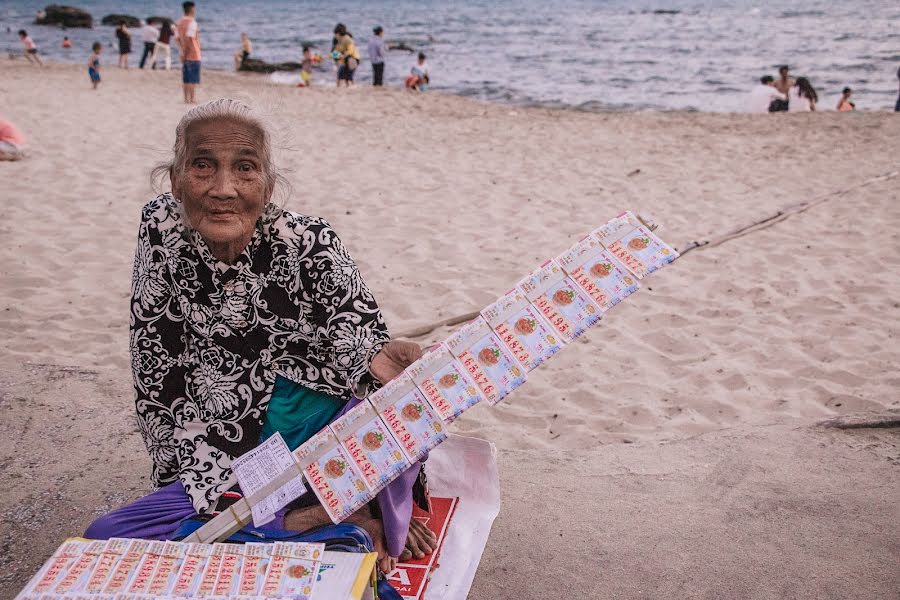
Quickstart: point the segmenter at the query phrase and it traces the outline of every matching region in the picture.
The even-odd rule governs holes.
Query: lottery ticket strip
[[[232,468],[246,496],[179,543],[117,540],[97,542],[69,541],[63,544],[18,598],[104,598],[116,600],[171,597],[262,598],[311,599],[324,546],[320,544],[217,544],[252,520],[258,527],[272,519],[276,511],[306,492],[305,480],[336,524],[372,500],[379,491],[446,438],[448,424],[480,402],[496,404],[525,382],[529,373],[599,322],[604,313],[640,288],[639,281],[680,255],[653,233],[654,227],[627,211],[592,232],[558,257],[548,260],[475,318],[430,350],[398,376],[291,453],[277,433],[256,449],[236,459]]]

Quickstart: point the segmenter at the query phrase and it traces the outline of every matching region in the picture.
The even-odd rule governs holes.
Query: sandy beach
[[[680,249],[768,218],[797,203],[816,202],[811,208],[719,244],[700,247],[649,279],[643,290],[610,312],[600,325],[530,377],[528,384],[496,408],[478,407],[454,424],[455,432],[486,438],[498,446],[504,500],[470,598],[554,598],[562,588],[573,598],[895,598],[900,585],[897,525],[900,513],[900,209],[900,119],[892,113],[740,115],[689,113],[595,113],[505,106],[438,94],[277,86],[260,77],[204,72],[199,101],[233,96],[265,110],[279,131],[277,161],[291,185],[285,207],[329,219],[356,259],[395,334],[482,308],[533,268],[624,209],[653,216],[663,239]],[[63,538],[80,533],[95,516],[149,492],[150,462],[135,424],[128,347],[128,298],[140,208],[154,195],[149,170],[168,157],[182,105],[179,73],[104,68],[102,88],[93,92],[83,67],[52,65],[42,69],[0,60],[0,111],[30,139],[26,160],[0,164],[0,195],[6,215],[0,226],[0,533],[0,598],[11,598]],[[824,427],[833,418],[847,424],[886,419],[887,426],[852,429]],[[453,329],[441,327],[415,341],[438,342]]]

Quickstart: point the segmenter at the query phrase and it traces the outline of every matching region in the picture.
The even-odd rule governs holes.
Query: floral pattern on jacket
[[[232,459],[257,446],[276,373],[316,391],[346,399],[376,383],[368,371],[372,359],[389,337],[381,312],[351,257],[327,221],[268,206],[248,247],[233,265],[219,264],[197,232],[190,229],[181,217],[180,204],[169,194],[160,195],[143,208],[133,272],[130,345],[139,427],[153,463],[152,479],[157,486],[181,479],[198,512],[208,511],[220,495],[234,484],[230,468]]]

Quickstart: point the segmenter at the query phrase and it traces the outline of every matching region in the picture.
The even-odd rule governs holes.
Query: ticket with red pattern
[[[603,312],[614,306],[639,289],[639,284],[635,277],[607,250],[602,245],[594,235],[588,235],[558,257],[557,261],[571,279],[587,292]]]
[[[446,423],[450,423],[466,410],[480,402],[483,398],[476,386],[443,343],[438,344],[423,354],[421,358],[408,367],[406,371],[434,409]]]
[[[133,576],[141,562],[145,553],[148,549],[151,543],[149,541],[133,539],[124,554],[116,564],[111,575],[105,585],[103,591],[104,594],[115,593],[121,593],[125,592]]]
[[[167,542],[162,555],[159,560],[150,585],[148,593],[152,595],[160,595],[168,592],[174,588],[174,585],[186,554],[187,544],[172,542]]]
[[[50,593],[63,579],[71,566],[77,562],[90,542],[70,540],[62,544],[38,574],[32,581],[26,590],[31,593]]]
[[[102,552],[93,568],[84,590],[86,593],[98,594],[102,591],[106,583],[112,575],[114,567],[125,553],[131,542],[129,539],[117,538],[111,538],[106,542]]]
[[[371,492],[376,493],[410,466],[410,462],[368,399],[363,401],[331,424],[331,428],[341,445],[357,466]]]
[[[363,505],[370,501],[373,496],[351,458],[338,441],[332,430],[326,427],[308,440],[293,452],[304,471],[304,475],[334,523],[340,523]]]
[[[244,548],[244,554],[237,594],[241,596],[255,596],[261,593],[269,563],[273,544],[263,543],[245,543]]]
[[[213,545],[197,543],[192,543],[187,546],[181,568],[174,582],[171,593],[172,597],[195,597],[199,590],[207,564],[213,551]],[[216,561],[216,573],[221,556],[220,552]]]
[[[519,289],[513,289],[480,312],[498,337],[511,352],[520,364],[530,371],[552,356],[562,348],[565,343],[562,338],[550,325]]]
[[[489,403],[495,404],[526,381],[526,371],[515,358],[512,353],[495,335],[483,317],[479,316],[455,332],[444,342],[451,353],[461,364],[467,373],[477,386]]]
[[[431,406],[406,372],[406,370],[370,396],[371,403],[389,429],[410,462],[414,463],[424,458],[428,451],[446,439],[445,424]]]
[[[626,211],[595,230],[593,234],[610,253],[624,264],[636,277],[641,278],[650,273],[675,260],[680,254],[660,239],[630,211]]]
[[[585,291],[567,276],[557,262],[551,259],[520,282],[519,287],[526,297],[540,312],[556,331],[568,341],[572,341],[600,320],[601,310]]]
[[[290,598],[294,600],[308,600],[312,597],[315,584],[317,580],[322,557],[326,546],[320,543],[290,543],[276,542],[271,551],[268,568],[262,590],[262,596],[273,598]]]

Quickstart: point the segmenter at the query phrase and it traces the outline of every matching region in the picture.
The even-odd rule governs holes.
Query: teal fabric
[[[290,450],[294,450],[327,425],[342,408],[345,402],[327,394],[309,389],[299,384],[277,375],[267,410],[266,418],[259,440],[264,441],[276,432],[280,433]]]

